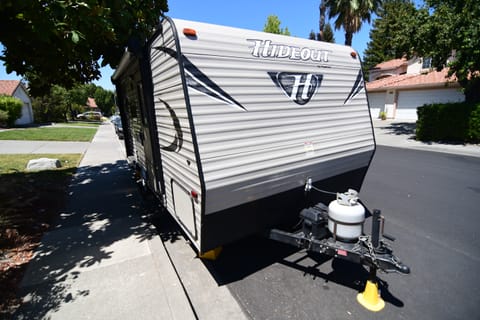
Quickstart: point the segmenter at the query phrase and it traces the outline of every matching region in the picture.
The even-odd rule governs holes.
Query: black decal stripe
[[[227,104],[233,105],[238,107],[245,111],[247,111],[245,107],[244,107],[239,103],[232,97],[222,89],[213,81],[193,64],[189,59],[182,55],[182,59],[186,74],[187,85],[192,88],[215,99],[219,100]],[[159,50],[168,54],[172,57],[177,59],[177,55],[175,51],[169,48],[163,47],[155,47],[155,49]]]
[[[169,146],[161,147],[161,149],[172,152],[178,152],[182,149],[183,141],[183,134],[179,119],[178,118],[175,112],[168,103],[161,99],[159,99],[160,102],[164,104],[167,110],[168,110],[173,121],[173,125],[175,130],[175,136],[173,141]]]
[[[184,61],[184,66],[188,74],[194,79],[196,79],[197,86],[193,87],[192,88],[197,90],[210,96],[214,98],[219,99],[229,104],[237,106],[246,111],[246,109],[232,97],[222,89],[213,81],[185,57],[183,57]],[[198,90],[198,85],[203,87],[203,90]]]
[[[199,79],[195,78],[195,76],[190,73],[187,68],[186,73],[186,75],[187,85],[192,88],[202,93],[227,104],[235,104],[235,102],[234,102],[212,90],[210,87],[205,84]]]
[[[269,75],[271,79],[277,87],[281,88],[280,81],[279,83],[278,76],[279,72],[267,72]]]
[[[359,94],[364,87],[363,84],[363,79],[362,72],[363,71],[359,70],[356,80],[353,86],[351,91],[348,96],[344,102],[344,104],[346,104],[352,100],[355,96]]]

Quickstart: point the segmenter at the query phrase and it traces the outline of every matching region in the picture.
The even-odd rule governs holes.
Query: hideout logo
[[[282,72],[268,72],[270,77],[277,87],[279,87],[290,100],[300,105],[304,105],[308,103],[314,95],[321,83],[323,77],[321,74]],[[328,62],[329,51],[310,48],[308,47],[298,47],[275,43],[270,40],[246,39],[253,44],[251,53],[253,57],[264,58],[277,58],[293,60],[320,62]]]
[[[270,77],[277,87],[281,88],[284,93],[294,102],[300,105],[304,105],[308,103],[315,93],[321,82],[323,77],[321,74],[300,73],[280,72],[268,72]]]

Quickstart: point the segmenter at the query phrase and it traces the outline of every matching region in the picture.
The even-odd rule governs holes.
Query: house
[[[98,107],[94,98],[89,97],[87,98],[86,107],[87,107],[89,111],[100,111],[99,107]]]
[[[417,120],[417,108],[425,104],[437,103],[458,102],[464,101],[465,97],[461,90],[460,86],[454,77],[448,77],[448,68],[438,71],[431,69],[431,59],[415,57],[409,60],[404,58],[400,59],[395,59],[378,64],[370,70],[370,80],[366,85],[367,93],[372,116],[374,118],[378,118],[381,112],[386,112],[387,118],[394,119],[404,119]]]
[[[94,98],[88,97],[87,99],[86,106],[90,108],[98,108],[98,107]]]
[[[18,98],[23,102],[22,113],[21,117],[16,120],[15,123],[17,125],[25,125],[33,123],[34,119],[32,107],[32,102],[30,97],[26,88],[22,82],[18,80],[0,80],[0,94],[2,94]]]

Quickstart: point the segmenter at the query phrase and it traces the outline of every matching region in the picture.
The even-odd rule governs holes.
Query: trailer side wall
[[[166,205],[168,211],[175,217],[197,246],[199,246],[202,202],[201,197],[194,198],[191,191],[200,195],[202,190],[199,172],[199,162],[196,154],[188,105],[188,97],[186,97],[181,65],[181,53],[178,46],[176,30],[169,20],[165,20],[162,26],[162,30],[158,37],[152,42],[150,50],[150,60],[153,88],[153,99],[162,163]]]

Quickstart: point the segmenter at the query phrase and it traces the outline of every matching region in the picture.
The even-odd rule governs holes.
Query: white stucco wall
[[[33,115],[32,104],[31,100],[29,96],[22,86],[20,85],[15,91],[13,95],[15,97],[19,99],[23,102],[22,113],[21,117],[16,120],[15,123],[17,125],[24,125],[33,123],[34,119]]]

